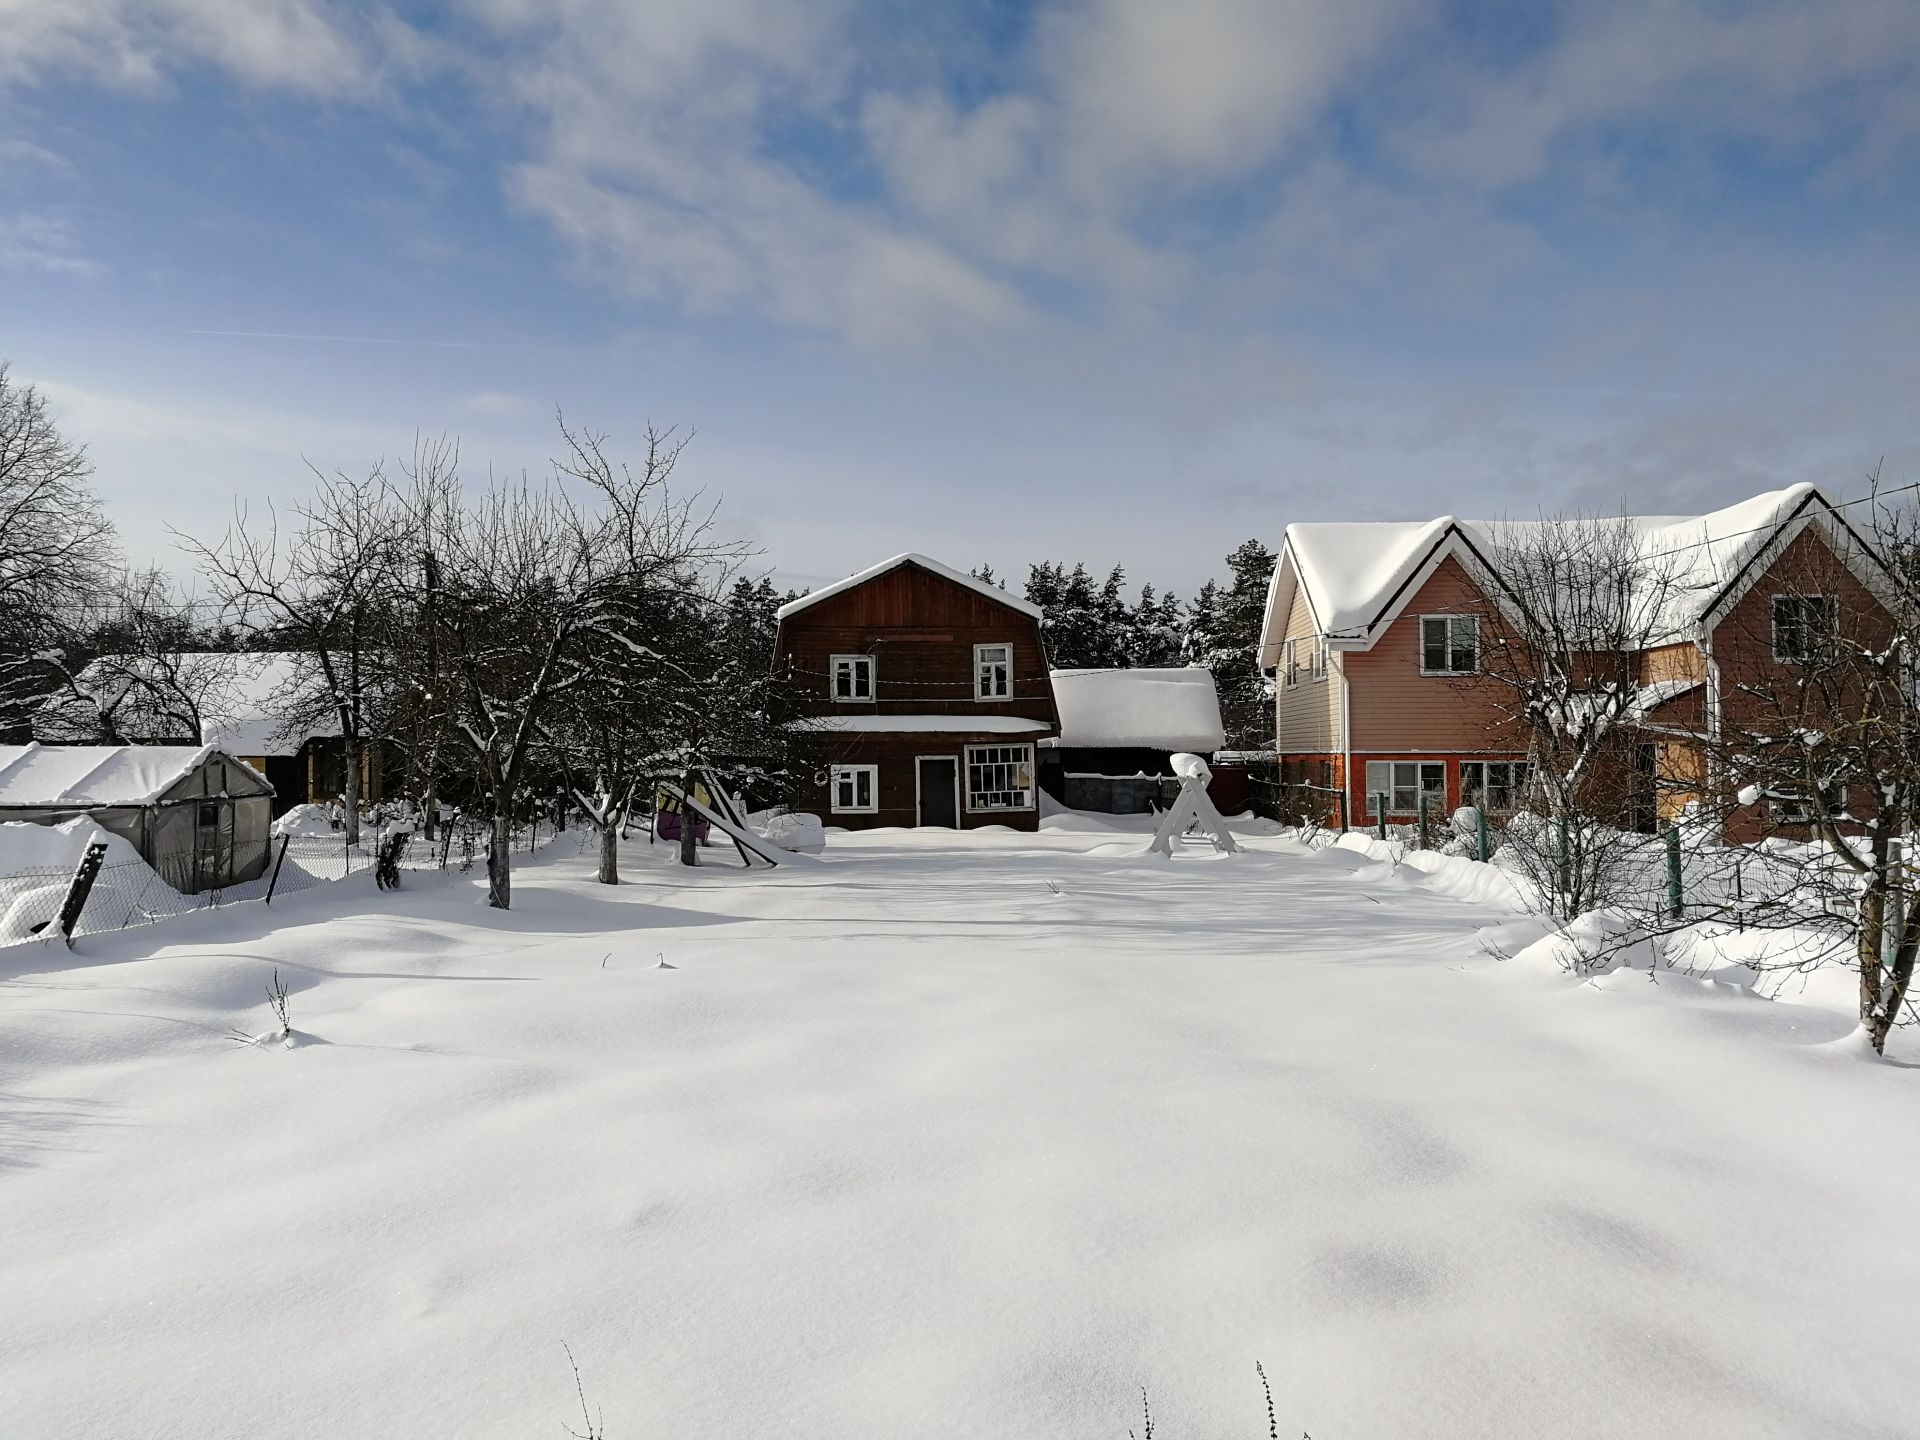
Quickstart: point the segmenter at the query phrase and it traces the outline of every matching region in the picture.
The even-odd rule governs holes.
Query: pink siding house
[[[1267,600],[1259,660],[1276,674],[1276,754],[1287,785],[1324,787],[1328,822],[1339,819],[1338,796],[1350,825],[1369,823],[1382,794],[1389,818],[1404,822],[1425,806],[1436,817],[1465,802],[1504,812],[1524,803],[1528,775],[1526,737],[1502,728],[1495,681],[1480,678],[1478,617],[1489,611],[1474,575],[1490,575],[1495,527],[1513,524],[1441,517],[1427,521],[1300,523],[1288,527]],[[1755,614],[1764,615],[1785,570],[1817,553],[1860,583],[1861,595],[1885,593],[1886,571],[1837,508],[1815,487],[1797,484],[1700,517],[1634,517],[1649,553],[1678,555],[1688,583],[1661,643],[1637,655],[1635,670],[1646,697],[1638,709],[1635,761],[1649,777],[1645,807],[1625,820],[1648,830],[1672,815],[1706,782],[1702,751],[1727,703],[1739,704],[1726,675],[1772,658],[1754,654]]]

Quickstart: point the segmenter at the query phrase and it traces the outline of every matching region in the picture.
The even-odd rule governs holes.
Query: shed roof
[[[211,757],[223,753],[215,746],[48,746],[32,743],[22,746],[0,746],[0,808],[80,808],[142,805],[152,802]]]
[[[1050,674],[1061,721],[1059,748],[1147,748],[1181,752],[1213,753],[1224,745],[1224,732],[1214,679],[1206,668],[1055,669]]]
[[[1036,619],[1042,618],[1043,612],[1034,605],[974,576],[956,570],[921,554],[908,552],[893,557],[781,606],[776,612],[776,617],[783,620],[829,598],[846,592],[902,565],[911,564]]]

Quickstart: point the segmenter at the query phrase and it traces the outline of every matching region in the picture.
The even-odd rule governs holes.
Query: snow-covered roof
[[[1050,722],[1022,717],[956,713],[921,715],[859,713],[810,717],[790,722],[790,728],[816,732],[843,733],[974,733],[1029,734],[1051,730]]]
[[[208,743],[238,757],[295,754],[306,735],[338,735],[337,720],[300,725],[300,735],[283,734],[288,707],[303,689],[302,656],[293,652],[181,652],[159,657],[107,656],[88,664],[74,679],[84,699],[68,695],[51,700],[34,720],[35,735],[50,742],[92,739],[100,733],[96,708],[114,708],[116,732],[140,740],[165,740],[182,734],[181,718],[168,712],[181,706],[173,692],[184,690],[200,711],[202,738]]]
[[[1061,723],[1059,748],[1147,748],[1181,752],[1216,752],[1224,743],[1224,732],[1213,675],[1206,668],[1058,669],[1050,672]]]
[[[0,808],[46,808],[144,805],[154,800],[220,750],[213,746],[48,746],[32,743],[22,746],[0,746]]]
[[[850,590],[902,565],[911,564],[982,595],[1019,612],[1039,620],[1043,612],[1034,605],[976,577],[954,569],[921,554],[908,552],[898,555],[784,605],[776,611],[777,618],[784,619],[829,598]]]
[[[1426,520],[1398,522],[1308,522],[1289,525],[1270,587],[1260,657],[1262,665],[1277,665],[1287,617],[1296,591],[1303,591],[1316,626],[1334,648],[1368,648],[1438,565],[1450,555],[1478,566],[1489,565],[1502,548],[1555,521],[1469,520],[1443,516]],[[1803,523],[1821,523],[1849,561],[1860,561],[1859,546],[1832,505],[1816,487],[1803,483],[1764,493],[1716,511],[1696,516],[1625,516],[1638,535],[1642,554],[1674,567],[1672,596],[1656,630],[1674,640],[1691,639],[1703,620],[1730,601],[1756,559]]]

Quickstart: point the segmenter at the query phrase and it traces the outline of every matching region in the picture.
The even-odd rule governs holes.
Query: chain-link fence
[[[432,839],[401,826],[364,825],[358,844],[349,844],[343,832],[273,836],[258,841],[194,847],[142,858],[129,843],[112,837],[90,886],[75,887],[79,861],[23,870],[0,877],[0,947],[59,935],[62,911],[71,897],[84,900],[70,930],[74,937],[109,932],[239,903],[267,902],[379,868],[385,853],[396,871],[468,870],[484,866],[490,825],[461,818],[441,827]],[[523,853],[555,839],[551,823],[538,822],[515,829],[512,849]]]

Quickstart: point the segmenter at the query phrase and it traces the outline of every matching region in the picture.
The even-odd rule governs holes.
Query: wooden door
[[[917,825],[958,828],[957,760],[951,756],[922,756],[917,758]]]

